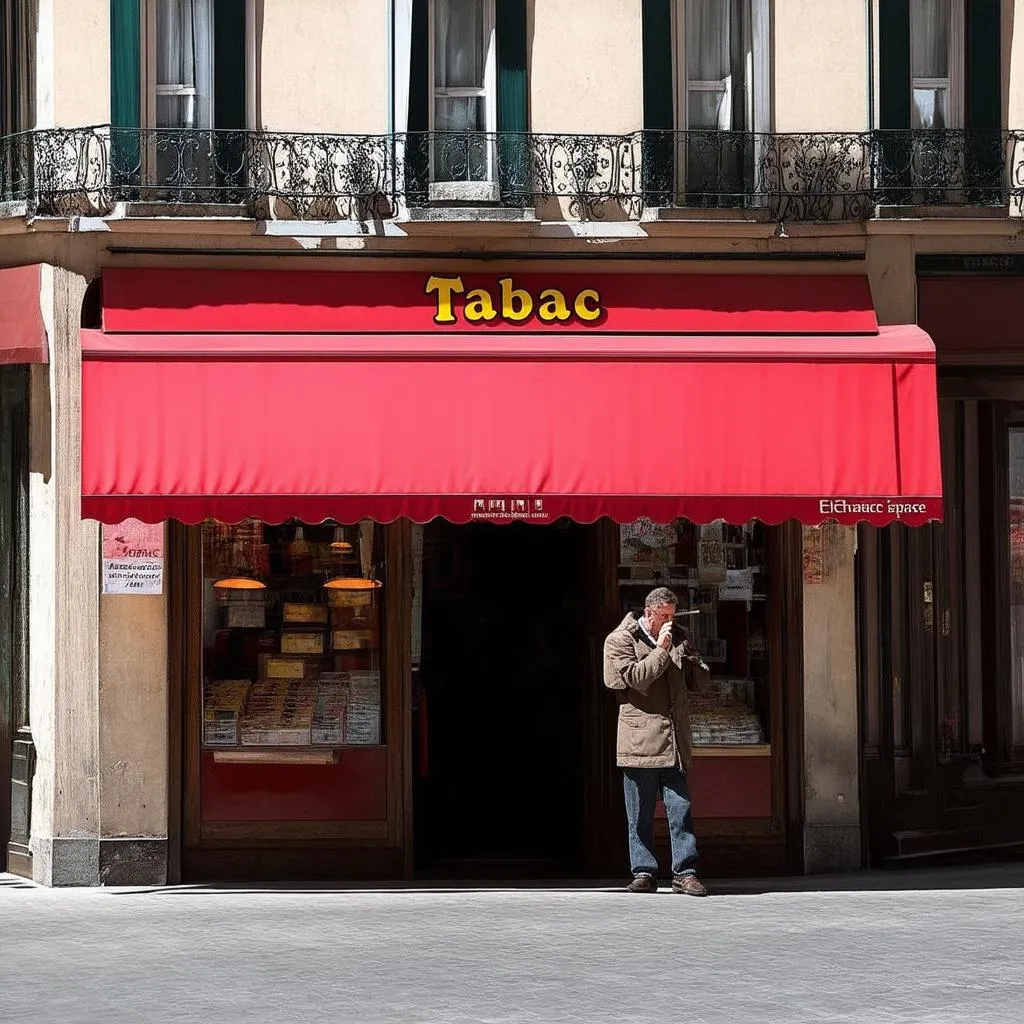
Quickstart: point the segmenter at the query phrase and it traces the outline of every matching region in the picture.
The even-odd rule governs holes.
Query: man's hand
[[[671,622],[666,622],[660,629],[657,642],[659,647],[666,651],[671,651],[672,647],[672,626]]]

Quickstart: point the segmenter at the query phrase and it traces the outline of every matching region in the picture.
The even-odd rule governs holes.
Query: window
[[[493,180],[495,159],[493,134],[497,128],[495,0],[431,0],[432,42],[430,54],[432,93],[431,116],[433,180],[443,182],[489,182]]]
[[[687,132],[680,139],[676,162],[680,188],[691,203],[732,206],[752,191],[759,144],[751,133],[770,130],[769,97],[769,0],[677,0],[674,8],[675,126]]]
[[[1012,425],[1008,427],[1008,510],[1010,581],[1010,680],[1011,684],[1010,723],[1011,744],[1015,751],[1024,750],[1024,426]]]
[[[910,0],[911,68],[911,96],[910,127],[916,129],[934,129],[957,128],[963,125],[964,15],[963,0]]]
[[[153,46],[156,60],[149,62],[149,71],[153,79],[150,93],[153,102],[152,123],[159,128],[214,128],[213,83],[214,61],[213,38],[213,0],[156,0],[153,9]]]

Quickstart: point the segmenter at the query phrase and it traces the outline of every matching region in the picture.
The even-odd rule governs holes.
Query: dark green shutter
[[[966,98],[966,124],[968,128],[991,131],[1001,129],[1001,75],[1000,0],[968,0],[966,44],[967,51]]]
[[[110,75],[111,99],[111,169],[115,182],[127,185],[138,184],[141,170],[140,163],[139,128],[141,124],[141,45],[140,0],[111,0],[110,9],[111,53]]]
[[[218,129],[246,129],[246,77],[245,56],[246,34],[246,0],[216,0],[214,7],[214,127]]]
[[[643,180],[645,205],[667,206],[672,204],[675,174],[675,155],[674,132],[675,127],[672,25],[671,0],[642,0],[643,102],[644,131],[643,150]]]
[[[881,129],[909,129],[911,110],[910,21],[909,0],[879,0],[879,39],[880,125]]]
[[[247,197],[246,148],[244,130],[247,126],[246,81],[246,0],[214,0],[214,100],[213,123],[215,130],[212,148],[215,156],[214,177],[218,200],[229,203],[243,202]]]
[[[529,131],[528,108],[527,58],[527,16],[525,0],[498,0],[496,15],[498,71],[497,88],[497,127],[499,132],[525,132]]]
[[[528,202],[532,193],[528,138],[523,134],[529,131],[527,57],[527,16],[525,0],[497,0],[496,19],[497,53],[497,129],[502,135],[498,150],[498,176],[503,198],[510,202]]]
[[[1000,0],[967,0],[965,99],[965,123],[967,130],[967,166],[970,203],[1002,203],[1004,151],[1002,137]]]
[[[429,81],[429,52],[431,31],[428,0],[413,0],[411,38],[409,97],[404,175],[407,202],[411,205],[423,205],[428,197],[430,150],[429,140],[430,108],[433,84]]]
[[[910,201],[912,183],[911,168],[911,65],[909,0],[879,0],[879,127],[884,130],[881,135],[877,152],[877,184],[881,190],[878,197],[881,203],[899,205]]]

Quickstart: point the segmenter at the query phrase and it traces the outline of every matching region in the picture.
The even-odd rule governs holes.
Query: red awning
[[[0,364],[46,363],[48,359],[47,337],[41,314],[40,299],[40,265],[35,265],[0,269]]]
[[[111,334],[83,330],[82,407],[82,515],[107,522],[260,518],[268,522],[412,518],[548,521],[561,515],[588,522],[604,515],[625,523],[639,518],[820,523],[824,521],[920,524],[942,516],[934,347],[923,331],[911,326],[843,336],[540,334]]]

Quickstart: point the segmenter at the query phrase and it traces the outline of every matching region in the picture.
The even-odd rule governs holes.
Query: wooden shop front
[[[696,759],[691,775],[697,829],[709,875],[800,871],[803,524],[903,521],[913,526],[941,515],[933,348],[917,329],[877,327],[865,279],[678,275],[198,272],[122,270],[103,278],[103,330],[83,331],[83,515],[113,524],[130,518],[169,523],[172,769],[182,785],[171,823],[181,878],[614,877],[626,869],[621,781],[614,764],[615,701],[600,681],[603,637],[657,585],[673,587],[712,672],[691,696]]]

